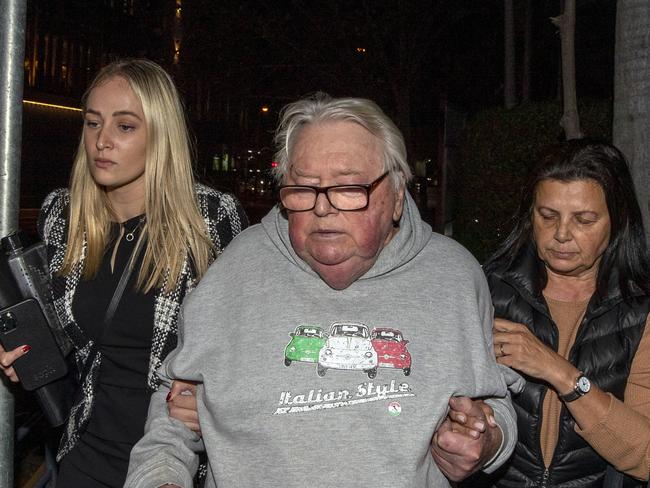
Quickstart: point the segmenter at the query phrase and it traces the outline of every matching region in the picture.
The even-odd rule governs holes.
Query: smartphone
[[[0,310],[0,342],[6,351],[12,350],[21,345],[25,344],[31,346],[30,351],[16,360],[13,366],[22,385],[25,389],[31,391],[67,375],[67,365],[37,301],[32,297],[16,304]]]

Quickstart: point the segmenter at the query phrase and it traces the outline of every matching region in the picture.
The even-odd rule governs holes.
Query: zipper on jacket
[[[545,468],[542,478],[542,481],[541,488],[547,488],[547,485],[549,477],[549,469],[547,468]]]

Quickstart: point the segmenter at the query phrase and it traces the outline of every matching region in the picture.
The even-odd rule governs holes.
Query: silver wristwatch
[[[591,388],[591,383],[589,379],[581,372],[577,378],[573,390],[566,394],[558,395],[563,402],[568,403],[573,401],[583,396],[589,392]]]

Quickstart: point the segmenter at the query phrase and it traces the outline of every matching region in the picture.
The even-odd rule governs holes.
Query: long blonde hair
[[[116,77],[126,80],[141,103],[147,127],[147,136],[145,171],[145,205],[147,244],[137,283],[138,288],[147,291],[154,287],[163,288],[167,293],[174,288],[182,271],[187,256],[198,279],[204,274],[215,255],[204,221],[199,211],[195,194],[189,136],[182,106],[172,78],[157,64],[145,59],[118,60],[103,68],[91,83],[81,101],[84,111],[90,92],[96,87]],[[108,240],[111,224],[115,219],[105,188],[97,184],[90,173],[82,132],[71,175],[68,244],[60,274],[67,274],[84,260],[83,277],[87,279],[97,275]]]

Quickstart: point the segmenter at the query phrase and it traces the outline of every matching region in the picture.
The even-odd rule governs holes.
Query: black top
[[[95,435],[104,439],[133,444],[142,437],[151,393],[147,386],[147,377],[152,340],[154,317],[154,290],[144,293],[135,289],[141,262],[144,254],[143,246],[112,320],[101,338],[105,313],[118,283],[136,245],[141,230],[141,217],[137,216],[123,223],[125,233],[120,239],[120,227],[117,223],[112,230],[112,235],[96,277],[91,280],[80,280],[73,302],[73,313],[78,323],[93,341],[97,343],[103,357],[95,395],[95,402],[87,430]],[[114,247],[117,246],[114,270],[110,270]],[[126,236],[135,229],[134,237],[130,242]]]

